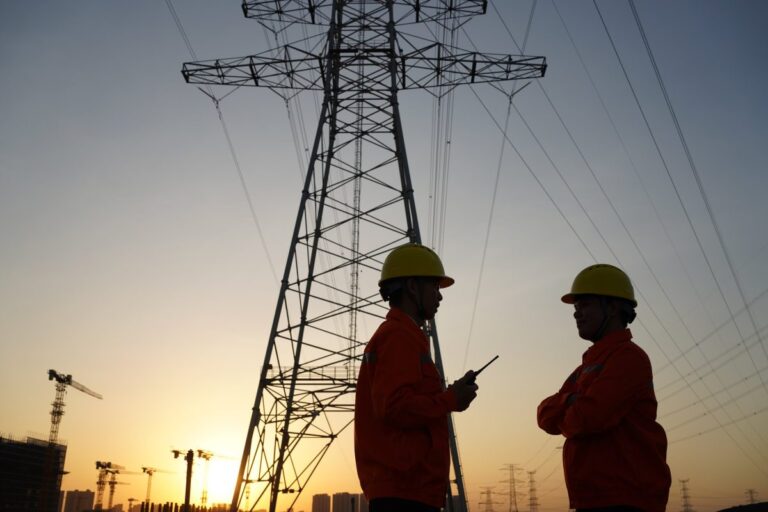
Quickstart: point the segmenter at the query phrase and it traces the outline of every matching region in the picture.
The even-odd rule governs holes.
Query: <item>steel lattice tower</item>
[[[266,87],[284,96],[303,90],[322,92],[323,100],[287,258],[232,503],[232,511],[238,510],[248,483],[259,486],[254,506],[268,493],[270,512],[275,512],[279,496],[285,496],[293,506],[333,441],[352,423],[358,360],[370,333],[360,327],[379,324],[388,310],[379,298],[376,283],[385,255],[398,244],[421,241],[398,103],[398,91],[406,89],[449,90],[461,84],[543,77],[546,66],[544,58],[469,52],[433,41],[423,47],[423,41],[403,35],[397,27],[417,23],[450,23],[453,27],[486,10],[486,0],[245,0],[242,12],[272,30],[285,31],[298,24],[326,25],[327,31],[316,45],[306,39],[263,53],[244,57],[185,63],[182,72],[187,83]],[[453,425],[449,420],[453,469],[460,501],[466,504]],[[435,324],[428,329],[438,370],[444,375]]]

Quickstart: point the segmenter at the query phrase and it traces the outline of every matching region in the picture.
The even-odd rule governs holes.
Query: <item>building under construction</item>
[[[23,442],[0,436],[0,512],[20,512],[24,511],[37,512],[58,512],[61,508],[60,492],[66,453],[66,446],[59,444],[32,438],[28,438]]]

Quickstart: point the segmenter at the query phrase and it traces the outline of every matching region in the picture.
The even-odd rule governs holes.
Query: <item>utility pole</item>
[[[388,311],[379,298],[377,282],[384,258],[391,249],[406,242],[422,242],[397,95],[400,90],[452,91],[458,85],[538,78],[545,74],[545,58],[478,53],[404,34],[397,27],[408,24],[437,24],[457,26],[486,11],[488,0],[245,0],[242,5],[245,16],[256,20],[276,36],[288,38],[291,29],[301,40],[263,53],[241,57],[184,63],[182,74],[190,84],[267,87],[289,104],[299,91],[317,91],[324,95],[282,278],[231,505],[232,512],[240,508],[248,480],[259,487],[255,503],[267,498],[270,512],[275,512],[280,496],[288,501],[279,508],[292,508],[335,439],[352,423],[357,370],[363,346],[372,332],[360,332],[356,314],[378,323]],[[449,417],[450,451],[455,485],[462,511],[467,507],[453,422]],[[434,349],[435,363],[446,384],[436,325],[431,321],[427,333]],[[325,33],[304,38],[305,25],[322,26]]]
[[[529,481],[529,512],[538,512],[538,502],[536,492],[535,476],[536,470],[532,471],[528,471]]]
[[[681,487],[681,491],[682,507],[681,512],[695,512],[691,504],[690,499],[690,495],[689,491],[688,486],[689,479],[679,480]]]
[[[191,487],[192,469],[194,457],[194,450],[188,449],[183,459],[186,461],[186,471],[185,494],[185,500],[182,512],[189,512],[190,508],[189,509],[190,501]],[[184,452],[183,451],[174,449],[172,451],[175,460]]]
[[[744,492],[747,498],[747,503],[749,504],[753,504],[757,503],[757,499],[758,495],[757,491],[754,490],[756,489],[748,489]]]

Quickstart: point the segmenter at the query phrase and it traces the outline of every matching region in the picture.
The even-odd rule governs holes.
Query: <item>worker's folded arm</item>
[[[575,383],[578,369],[568,378],[557,393],[543,400],[538,407],[537,412],[537,420],[540,428],[550,434],[555,435],[561,434],[560,425],[564,417],[567,408],[570,402],[568,397],[575,392]]]
[[[612,428],[619,424],[632,408],[641,394],[647,391],[648,386],[652,386],[652,375],[650,362],[645,354],[628,345],[616,351],[604,364],[600,372],[585,390],[581,390],[566,410],[558,427],[566,438],[604,431]]]

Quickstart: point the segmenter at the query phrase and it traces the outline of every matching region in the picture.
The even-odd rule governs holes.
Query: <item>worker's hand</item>
[[[478,387],[475,382],[475,373],[470,369],[464,376],[453,383],[450,387],[455,393],[457,400],[458,410],[463,411],[467,409],[472,401],[476,398]]]

